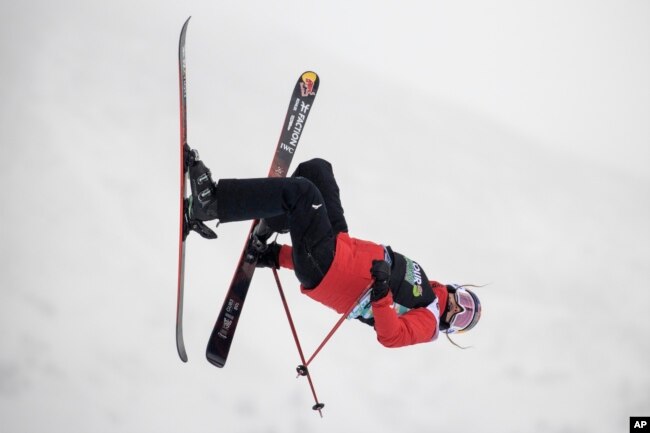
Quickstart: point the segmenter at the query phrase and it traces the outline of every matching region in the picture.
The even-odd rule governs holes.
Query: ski
[[[206,356],[209,362],[218,367],[222,368],[226,363],[237,325],[255,269],[255,257],[248,254],[248,245],[253,230],[258,221],[254,221],[248,235],[240,258],[217,320],[212,331],[206,350]],[[307,71],[300,76],[294,88],[281,133],[268,174],[269,177],[286,177],[290,165],[294,155],[306,121],[309,114],[319,86],[319,77],[315,72]]]
[[[188,207],[187,184],[188,167],[198,155],[196,151],[190,148],[187,142],[187,104],[185,48],[185,41],[188,24],[191,17],[188,17],[182,28],[179,41],[178,63],[179,71],[180,115],[180,187],[178,261],[177,288],[176,335],[176,344],[179,357],[185,363],[188,359],[184,343],[183,332],[184,269],[185,265],[185,241],[190,231],[195,231],[205,238],[212,239],[216,238],[216,234],[204,224],[199,221],[190,220],[187,211]]]
[[[186,98],[186,76],[185,53],[185,43],[187,28],[190,18],[188,18],[183,25],[180,36],[178,53],[180,106],[180,199],[179,238],[178,272],[177,279],[176,345],[179,356],[184,363],[188,360],[184,343],[182,324],[183,320],[184,275],[185,251],[185,240],[186,236],[184,228],[184,215],[185,213],[184,204],[187,194],[185,162],[185,146],[187,142],[187,121]]]

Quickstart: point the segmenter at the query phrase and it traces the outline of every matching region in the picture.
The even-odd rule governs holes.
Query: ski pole
[[[322,418],[323,417],[322,410],[325,406],[323,402],[319,402],[311,376],[306,366],[304,355],[297,333],[284,293],[277,270],[273,268],[273,274],[277,285],[288,320],[299,354],[302,364],[297,369],[299,375],[307,377],[311,391],[315,401],[315,405],[311,409],[317,410]]]
[[[372,288],[372,282],[362,293],[357,299],[349,308],[339,319],[330,331],[316,350],[311,356],[308,361],[304,364],[305,368],[308,366],[327,343],[342,324],[356,306],[366,295]]]

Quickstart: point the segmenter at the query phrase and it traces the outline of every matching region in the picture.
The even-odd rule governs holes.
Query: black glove
[[[390,265],[384,260],[374,260],[370,272],[374,279],[371,295],[371,302],[374,302],[383,298],[388,294],[389,288],[388,281],[390,277]]]
[[[265,267],[267,268],[280,269],[279,260],[279,254],[281,247],[277,242],[273,242],[268,244],[266,249],[258,255],[256,265],[256,267],[261,268]]]

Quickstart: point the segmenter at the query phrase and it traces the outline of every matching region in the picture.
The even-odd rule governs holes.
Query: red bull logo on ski
[[[301,81],[300,85],[301,91],[301,95],[304,97],[311,96],[315,95],[314,88],[315,83],[318,76],[313,72],[305,72],[301,77]]]

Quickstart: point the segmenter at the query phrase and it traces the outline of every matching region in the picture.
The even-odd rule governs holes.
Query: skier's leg
[[[303,177],[311,181],[321,192],[331,225],[334,233],[344,232],[348,232],[348,227],[345,219],[340,197],[340,191],[333,173],[332,166],[327,160],[316,158],[299,164],[291,177]],[[288,230],[289,225],[287,215],[281,215],[276,217],[266,219],[264,224],[269,227],[270,231],[277,232],[283,232]]]
[[[305,288],[315,287],[320,282],[332,263],[335,249],[335,234],[332,228],[325,201],[319,189],[309,180],[303,177],[244,179],[221,179],[216,185],[212,180],[210,172],[200,160],[190,168],[190,179],[193,203],[190,207],[191,218],[201,221],[205,221],[217,218],[222,222],[240,221],[255,219],[272,219],[279,216],[284,219],[291,235],[293,250],[294,272]]]
[[[317,158],[299,164],[293,176],[299,176],[310,180],[318,188],[322,195],[334,233],[344,232],[348,232],[348,228],[340,198],[340,191],[334,175],[331,163],[323,159]]]
[[[211,173],[201,160],[197,160],[189,169],[190,182],[192,193],[192,205],[190,209],[190,216],[200,221],[206,221],[218,218],[222,222],[227,222],[269,218],[286,215],[286,229],[291,224],[300,225],[301,216],[314,204],[314,210],[324,206],[324,200],[320,192],[311,181],[300,177],[282,178],[230,179],[221,179],[217,184],[212,180]]]
[[[332,263],[335,249],[335,237],[321,191],[310,181],[301,177],[287,178],[232,179],[221,179],[216,186],[215,194],[217,215],[220,221],[225,222],[264,218],[268,219],[280,215],[286,215],[293,248],[294,271],[301,284],[307,288],[315,287],[320,282]]]

